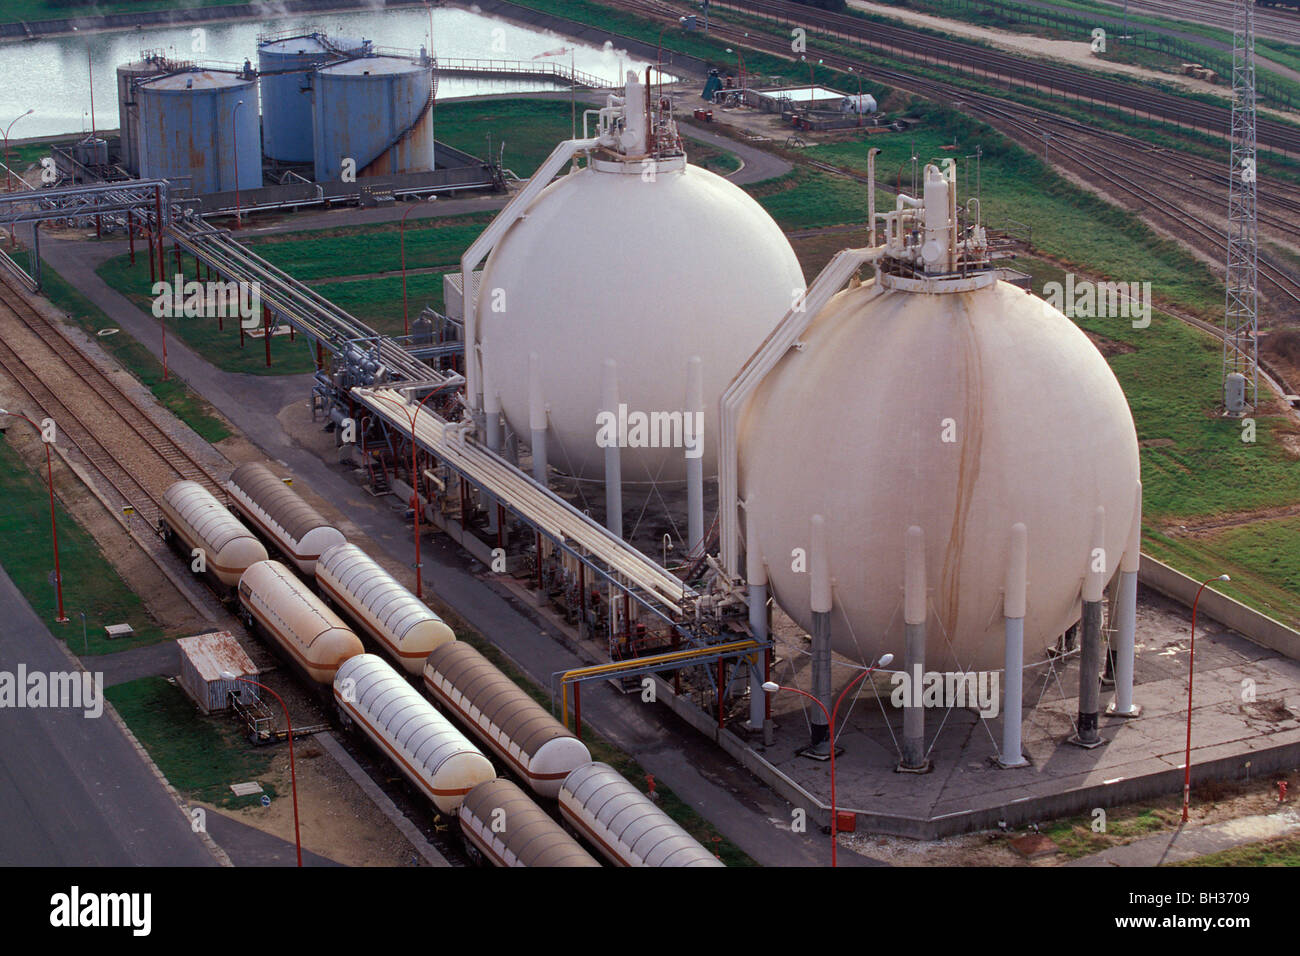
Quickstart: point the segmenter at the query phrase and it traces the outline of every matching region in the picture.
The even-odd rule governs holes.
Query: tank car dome
[[[530,433],[529,402],[530,353],[539,356],[542,398],[548,407],[549,462],[560,471],[588,478],[603,478],[603,449],[597,445],[597,415],[601,412],[604,368],[608,359],[615,361],[619,401],[630,413],[674,413],[686,406],[689,359],[701,358],[704,424],[702,454],[706,475],[716,472],[717,400],[746,359],[783,317],[806,284],[799,263],[783,232],[760,205],[732,182],[677,158],[657,161],[597,159],[551,184],[505,234],[488,259],[479,285],[477,327],[483,366],[483,388],[495,391],[509,426],[524,437]],[[685,475],[683,448],[633,447],[631,441],[621,449],[624,481],[679,480]]]
[[[905,535],[913,524],[924,532],[928,611],[926,666],[930,669],[1000,669],[1003,655],[1002,602],[1014,523],[1026,524],[1029,559],[1024,659],[1032,661],[1078,618],[1081,584],[1089,566],[1097,507],[1103,505],[1106,576],[1117,569],[1135,513],[1140,458],[1132,416],[1119,384],[1098,350],[1068,318],[1041,300],[1001,281],[967,292],[925,293],[885,287],[878,281],[840,292],[820,311],[802,337],[804,347],[787,352],[754,393],[738,423],[739,484],[748,547],[760,549],[775,600],[805,629],[811,629],[810,575],[792,570],[792,550],[809,548],[813,514],[824,517],[831,578],[833,647],[856,660],[904,650],[903,596]]]

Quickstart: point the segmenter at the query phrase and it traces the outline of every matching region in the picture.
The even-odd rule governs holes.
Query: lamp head
[[[876,666],[881,667],[887,667],[893,660],[895,656],[891,653],[887,653],[882,655]]]
[[[763,691],[770,694],[778,692],[781,689],[779,684],[773,681],[767,681],[762,684]]]

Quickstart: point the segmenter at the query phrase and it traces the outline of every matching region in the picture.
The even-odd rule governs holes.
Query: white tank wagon
[[[281,562],[268,560],[251,565],[242,575],[238,587],[239,599],[249,619],[271,636],[299,667],[318,683],[327,684],[333,680],[340,665],[350,658],[364,653],[364,648],[356,634]]]
[[[343,663],[334,679],[334,697],[342,717],[357,724],[394,762],[408,778],[442,813],[455,813],[466,795],[479,785],[496,777],[492,763],[400,674],[378,655],[360,654]]]
[[[190,480],[181,480],[174,483],[166,490],[160,503],[162,512],[160,529],[173,537],[192,556],[194,548],[201,551],[205,568],[223,584],[231,588],[236,588],[242,574],[253,564],[268,558],[265,546],[223,505],[200,483]]]
[[[511,781],[500,778],[475,786],[458,810],[462,831],[467,843],[493,865],[504,867],[600,867],[599,862],[589,854],[568,833]]]
[[[604,763],[594,762],[576,769],[564,780],[559,793],[559,808],[564,819],[614,863],[621,866],[640,867],[720,866],[724,865],[613,768]]]
[[[522,689],[471,646],[460,641],[442,645],[429,654],[424,667],[424,683],[437,702],[463,722],[539,795],[553,799],[558,795],[561,783],[572,770],[592,760],[588,748]]]
[[[346,537],[310,506],[266,466],[255,461],[238,466],[226,484],[234,509],[248,520],[258,532],[273,544],[305,574],[314,576],[316,563],[321,553],[329,548],[346,542]]]
[[[320,591],[377,642],[410,674],[419,674],[429,653],[441,645],[455,640],[454,631],[420,599],[413,595],[359,547],[345,543],[330,548],[321,554],[316,567],[316,579]]]

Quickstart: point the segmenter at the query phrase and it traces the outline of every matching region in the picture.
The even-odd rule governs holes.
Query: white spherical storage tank
[[[444,813],[455,813],[466,795],[479,784],[496,778],[492,763],[395,670],[377,655],[360,654],[343,663],[334,679],[334,699],[341,713],[357,724],[397,765],[403,773]]]
[[[586,478],[604,478],[604,445],[598,445],[598,414],[609,409],[603,394],[607,362],[614,361],[618,403],[625,406],[631,425],[621,451],[623,481],[680,480],[685,476],[685,434],[673,447],[652,446],[658,432],[637,436],[635,416],[668,416],[686,410],[689,360],[700,358],[703,387],[703,434],[700,446],[706,475],[715,472],[717,400],[735,373],[806,287],[801,268],[783,232],[759,204],[731,182],[677,157],[650,159],[593,153],[589,165],[553,182],[510,227],[487,260],[477,295],[477,337],[483,369],[484,407],[493,408],[493,392],[510,427],[527,441],[537,416],[530,417],[530,387],[546,406],[549,463],[561,472]]]
[[[760,555],[774,599],[802,627],[811,631],[813,610],[829,611],[834,649],[864,663],[883,653],[901,654],[904,644],[904,575],[909,527],[921,529],[927,598],[926,667],[941,670],[998,670],[1003,664],[1003,605],[1014,525],[1024,523],[1028,545],[1028,586],[1024,628],[1024,661],[1032,662],[1078,618],[1085,575],[1116,572],[1138,507],[1139,455],[1133,419],[1119,383],[1097,348],[1068,318],[1038,298],[986,274],[982,288],[938,293],[906,290],[886,277],[836,294],[801,336],[802,348],[789,350],[761,381],[738,422],[739,497],[744,503],[745,548]],[[814,608],[807,565],[799,566],[797,554],[812,555],[812,516],[823,517],[832,606]]]
[[[166,527],[189,549],[201,549],[204,566],[224,584],[232,588],[238,585],[240,577],[250,565],[267,559],[268,555],[265,546],[199,482],[181,479],[168,487],[160,503]]]
[[[319,590],[375,640],[410,674],[420,674],[427,655],[438,646],[456,639],[453,630],[421,600],[404,587],[359,547],[345,543],[329,548],[321,554],[316,566],[316,578]]]

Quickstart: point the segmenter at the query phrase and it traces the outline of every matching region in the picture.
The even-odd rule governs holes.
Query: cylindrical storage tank
[[[146,59],[120,65],[116,70],[120,144],[120,162],[132,175],[138,175],[140,170],[139,151],[139,101],[134,85],[136,81],[159,75],[167,70],[158,59]]]
[[[670,481],[685,477],[685,419],[681,420],[680,440],[647,444],[663,432],[636,434],[634,416],[670,416],[686,409],[689,359],[701,358],[703,393],[703,434],[700,449],[706,476],[716,473],[718,399],[736,373],[806,288],[801,267],[784,233],[760,205],[733,183],[677,157],[657,161],[594,159],[590,165],[553,182],[509,229],[488,258],[479,286],[476,333],[482,353],[483,387],[497,393],[504,416],[517,434],[530,435],[530,355],[536,353],[539,395],[547,408],[548,458],[556,469],[585,478],[604,478],[605,447],[597,422],[606,405],[603,394],[606,360],[613,360],[619,404],[626,406],[628,427],[620,450],[623,482]]]
[[[257,83],[255,78],[204,70],[190,70],[143,81],[136,86],[140,117],[139,144],[141,178],[166,178],[198,195],[241,189],[259,188],[263,185]]]
[[[554,800],[564,779],[573,769],[592,760],[587,747],[522,689],[467,643],[457,641],[441,645],[429,654],[424,667],[424,683],[437,703],[453,714],[517,773],[537,794]]]
[[[559,808],[564,818],[608,859],[619,866],[639,867],[722,866],[721,861],[710,853],[657,806],[608,764],[596,762],[575,769],[564,781],[559,793]]]
[[[429,171],[434,167],[432,105],[434,90],[433,62],[426,57],[411,59],[389,56],[365,56],[324,67],[313,74],[313,150],[317,182],[340,181],[344,163],[350,160],[357,177]]]
[[[364,647],[354,632],[284,565],[277,561],[267,560],[251,565],[240,578],[238,589],[240,601],[253,621],[276,641],[311,679],[323,684],[333,681],[337,670],[347,660],[364,653]]]
[[[792,570],[793,548],[809,554],[812,516],[823,516],[832,596],[833,648],[863,662],[904,649],[904,621],[900,609],[908,528],[922,529],[928,594],[927,669],[1000,670],[1004,661],[1003,593],[1007,580],[1013,525],[1025,524],[1030,568],[1023,650],[1029,664],[1078,619],[1083,579],[1098,559],[1107,579],[1118,569],[1136,507],[1140,452],[1127,401],[1109,365],[1084,333],[1051,305],[985,273],[979,289],[940,293],[907,291],[889,277],[838,293],[801,334],[803,348],[788,351],[755,390],[738,426],[739,480],[747,548],[758,548],[776,601],[803,628],[812,631],[810,574]],[[1104,554],[1093,555],[1097,507],[1104,508]]]
[[[325,550],[346,542],[346,537],[304,501],[265,465],[253,461],[237,467],[226,484],[234,509],[246,518],[256,530],[279,549],[305,574],[314,575],[317,560]]]
[[[232,588],[238,585],[240,578],[250,565],[268,559],[266,547],[225,507],[202,484],[188,479],[174,482],[166,491],[160,503],[165,526],[182,542],[187,550],[201,549],[205,567],[224,584]]]
[[[262,114],[263,149],[267,158],[285,163],[305,163],[313,160],[313,118],[311,74],[318,68],[347,54],[359,53],[369,48],[369,41],[332,38],[318,32],[299,36],[275,38],[261,43],[258,48]]]
[[[95,137],[88,137],[83,140],[74,144],[72,151],[74,160],[84,166],[91,167],[107,165],[108,161],[108,148],[106,140]]]
[[[459,809],[460,825],[467,841],[496,867],[600,867],[599,863],[558,824],[511,781],[499,778],[476,786],[463,801]]]
[[[343,663],[334,679],[334,699],[342,714],[356,723],[389,756],[416,787],[443,813],[455,813],[466,795],[477,786],[496,777],[490,761],[397,672],[377,655],[361,654]]]
[[[1239,372],[1232,372],[1225,379],[1225,404],[1227,412],[1231,414],[1240,414],[1244,412],[1247,406],[1247,378]]]
[[[316,566],[316,578],[320,590],[376,641],[410,674],[420,674],[428,653],[443,644],[455,640],[455,632],[421,600],[412,594],[356,545],[344,543],[330,548],[321,554]]]

